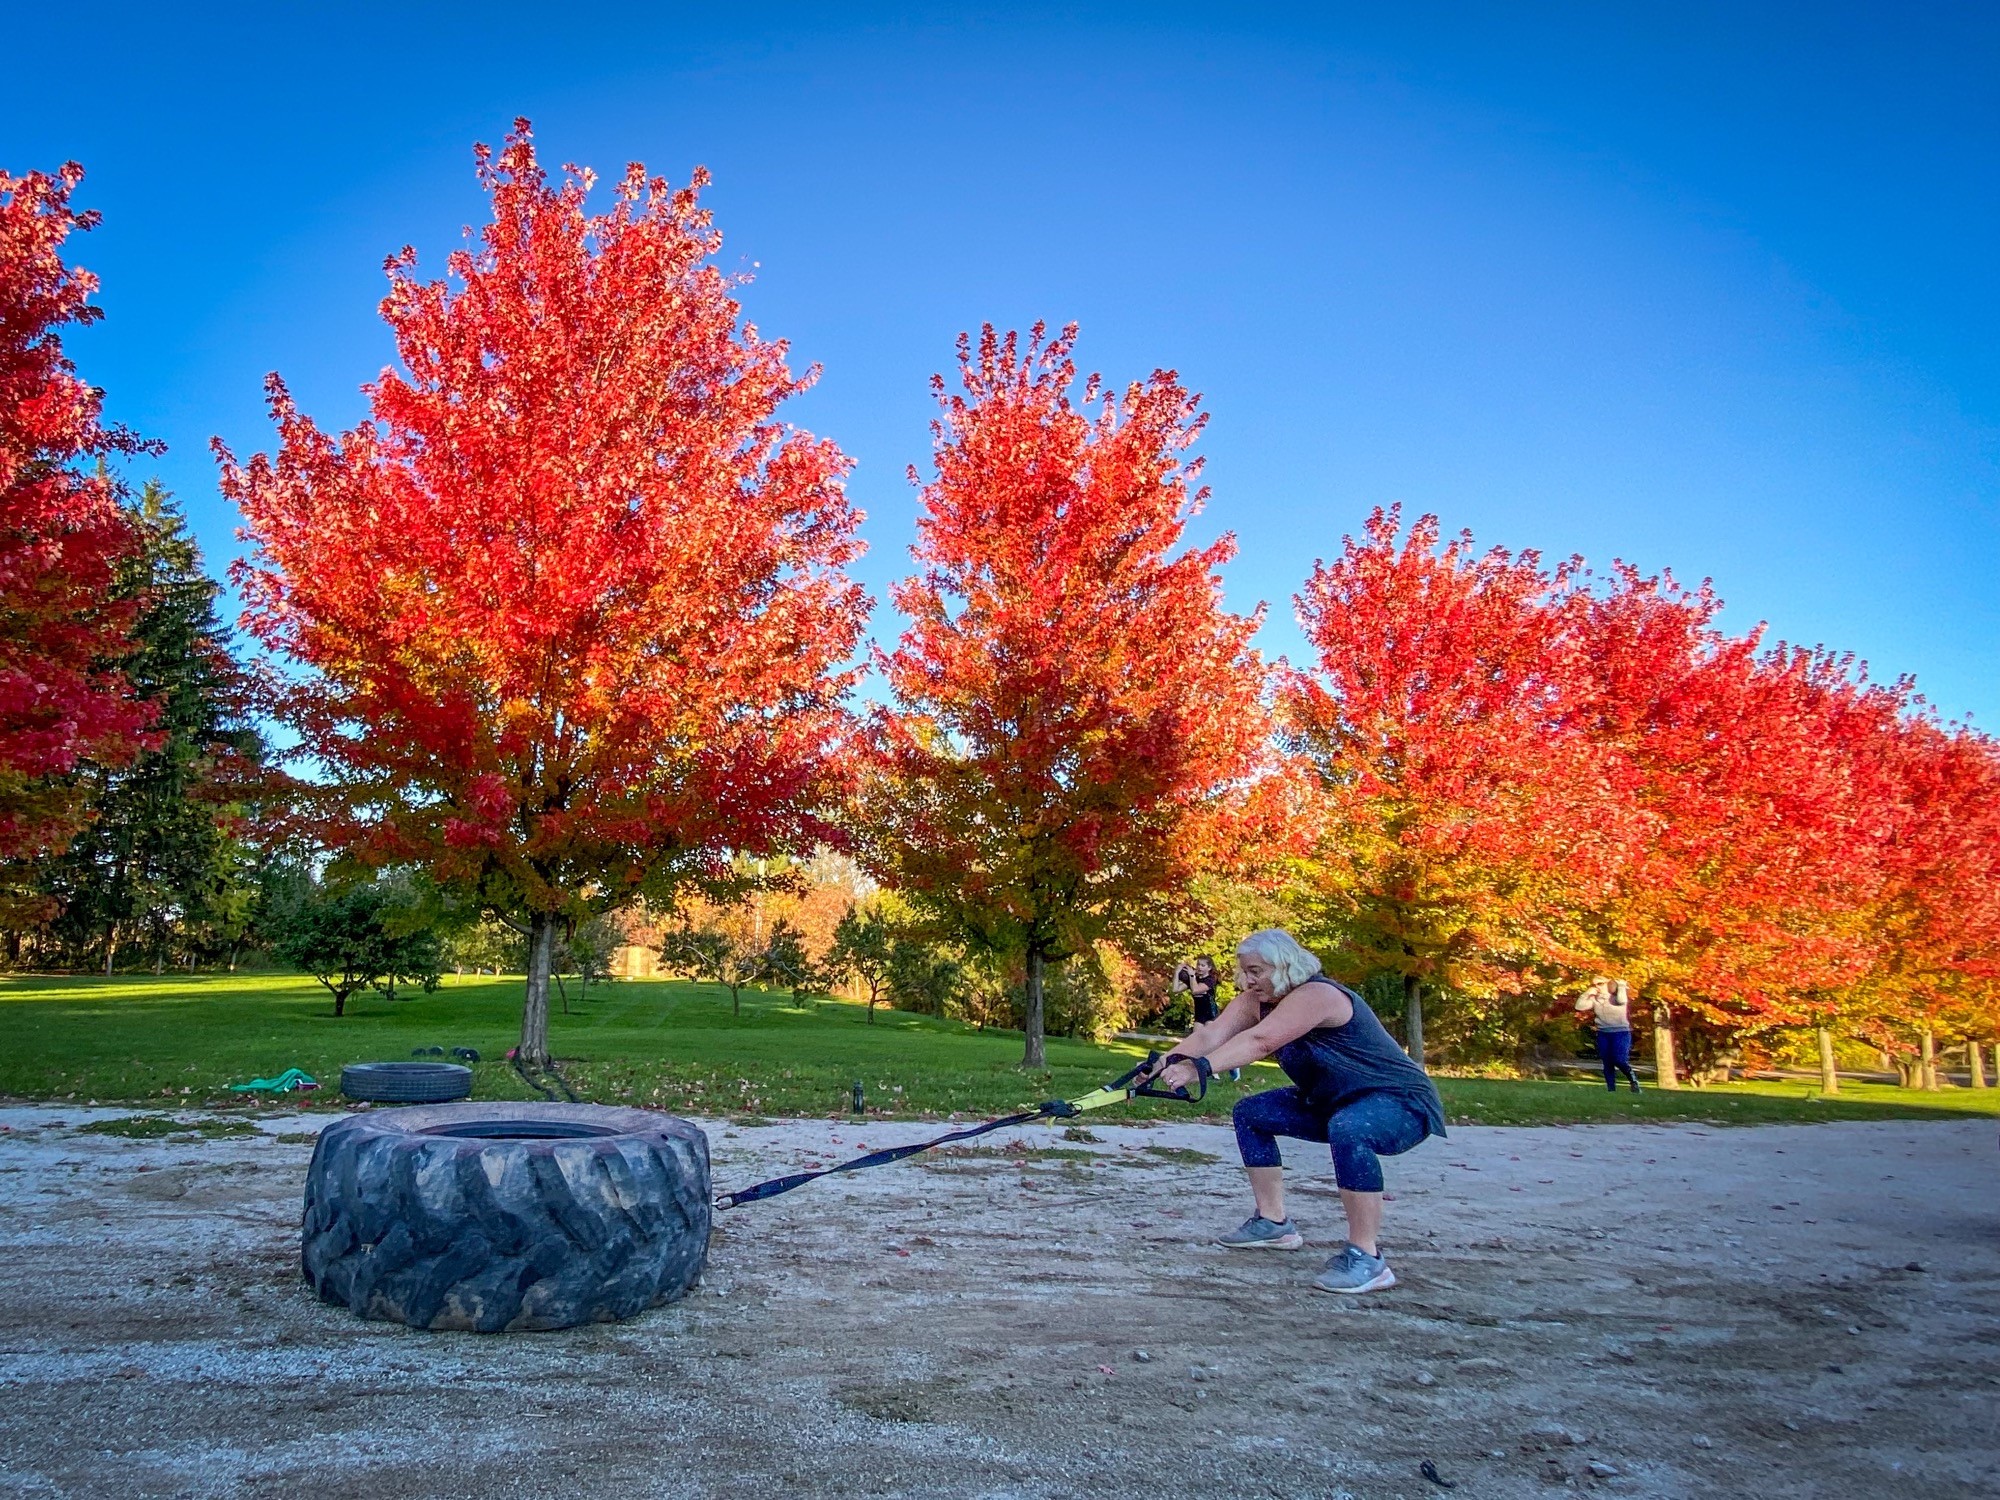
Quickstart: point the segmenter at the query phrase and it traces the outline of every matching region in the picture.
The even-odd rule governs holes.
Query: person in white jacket
[[[1596,1045],[1608,1091],[1616,1091],[1618,1074],[1622,1073],[1634,1093],[1639,1092],[1639,1084],[1630,1064],[1632,1032],[1629,1014],[1629,994],[1625,980],[1615,982],[1605,977],[1598,977],[1576,1000],[1574,1010],[1579,1013],[1590,1012],[1595,1029]]]

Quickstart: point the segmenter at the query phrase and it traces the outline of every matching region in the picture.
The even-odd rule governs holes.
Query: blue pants
[[[1617,1076],[1621,1071],[1636,1092],[1638,1083],[1629,1062],[1633,1034],[1630,1030],[1610,1031],[1599,1029],[1596,1033],[1596,1046],[1602,1065],[1607,1089],[1616,1092]]]
[[[1382,1192],[1384,1182],[1378,1155],[1399,1155],[1421,1142],[1429,1133],[1427,1118],[1412,1105],[1394,1093],[1367,1094],[1332,1113],[1311,1103],[1297,1087],[1286,1087],[1246,1097],[1235,1104],[1233,1119],[1243,1164],[1250,1168],[1282,1166],[1276,1136],[1326,1143],[1331,1147],[1336,1183],[1343,1189],[1359,1192]]]

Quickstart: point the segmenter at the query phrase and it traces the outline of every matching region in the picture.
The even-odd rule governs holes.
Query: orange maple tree
[[[276,375],[268,388],[281,446],[240,464],[218,443],[225,492],[242,507],[256,552],[236,570],[254,635],[303,669],[282,705],[315,772],[303,794],[331,843],[369,863],[418,862],[529,934],[529,974],[520,1050],[531,1061],[546,1057],[548,972],[557,929],[641,898],[731,885],[729,855],[807,847],[828,836],[842,781],[843,706],[867,601],[843,570],[859,551],[838,448],[777,422],[777,407],[812,381],[788,371],[785,348],[742,322],[731,279],[711,263],[721,241],[697,199],[706,174],[679,190],[631,165],[601,215],[586,210],[593,175],[573,167],[551,184],[521,120],[498,153],[475,150],[493,221],[449,261],[450,281],[421,281],[408,248],[386,262],[391,288],[382,306],[402,363],[367,386],[373,419],[333,439],[299,411]]]
[[[1645,829],[1625,860],[1612,894],[1577,915],[1578,960],[1628,978],[1649,1000],[1660,1042],[1662,1082],[1672,1072],[1671,1029],[1677,1018],[1693,1021],[1706,1037],[1802,1022],[1868,967],[1865,934],[1854,920],[1879,887],[1878,853],[1895,819],[1894,788],[1866,770],[1866,750],[1896,726],[1908,689],[1871,686],[1846,659],[1818,650],[1762,645],[1760,632],[1731,638],[1714,625],[1720,604],[1707,584],[1694,589],[1620,565],[1606,589],[1588,598],[1577,623],[1590,682],[1583,733],[1604,752],[1612,780]]]
[[[1073,326],[1050,339],[1037,324],[1026,341],[988,328],[959,344],[960,394],[932,382],[943,412],[933,425],[935,476],[923,486],[916,574],[896,587],[893,599],[911,622],[881,666],[898,706],[876,717],[877,775],[867,809],[869,861],[877,875],[961,938],[1022,963],[1026,980],[1026,1067],[1044,1066],[1044,974],[1091,943],[1141,931],[1188,904],[1197,875],[1237,863],[1256,807],[1268,725],[1258,703],[1263,668],[1247,644],[1259,620],[1223,609],[1217,569],[1235,553],[1232,537],[1183,549],[1184,526],[1208,495],[1196,486],[1201,461],[1183,458],[1203,426],[1197,401],[1165,370],[1111,398],[1092,375],[1074,402]]]
[[[1517,988],[1554,943],[1550,919],[1568,903],[1605,886],[1631,832],[1588,743],[1573,731],[1580,668],[1572,635],[1575,564],[1546,567],[1536,552],[1476,551],[1469,533],[1443,541],[1436,517],[1422,516],[1404,532],[1397,509],[1377,510],[1333,562],[1317,564],[1295,604],[1317,662],[1281,675],[1277,707],[1286,741],[1318,774],[1315,850],[1300,895],[1332,968],[1351,980],[1386,971],[1403,979],[1408,1046],[1422,1056],[1424,988],[1477,996]]]
[[[1886,872],[1879,900],[1867,911],[1875,962],[1851,1008],[1862,1016],[1862,1033],[1887,1048],[1912,1031],[1941,1033],[1954,1040],[1977,1043],[2000,1037],[2000,745],[1964,726],[1944,726],[1927,716],[1911,716],[1891,746],[1908,815],[1882,856]]]
[[[70,774],[82,760],[122,766],[141,750],[155,709],[137,697],[117,663],[133,649],[128,633],[137,601],[117,595],[121,571],[138,554],[139,540],[100,461],[111,455],[152,448],[102,420],[102,394],[82,381],[62,346],[62,330],[96,321],[95,277],[61,258],[68,235],[95,227],[99,216],[70,202],[83,170],[72,162],[53,174],[0,175],[0,861],[11,863],[65,845],[83,821],[82,787]],[[0,920],[19,921],[35,915],[40,903],[11,879],[0,880]]]

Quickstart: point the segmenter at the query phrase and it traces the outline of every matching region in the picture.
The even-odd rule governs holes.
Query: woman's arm
[[[1254,1026],[1257,1022],[1255,1004],[1239,996],[1219,1013],[1214,1020],[1196,1025],[1187,1036],[1167,1049],[1167,1054],[1178,1053],[1186,1057],[1208,1056],[1211,1049],[1220,1045],[1238,1032]]]
[[[1353,1018],[1353,1005],[1345,993],[1327,981],[1308,981],[1285,996],[1266,1018],[1255,1020],[1255,1003],[1238,996],[1213,1024],[1200,1028],[1175,1050],[1187,1058],[1206,1057],[1213,1071],[1227,1071],[1262,1059],[1316,1027],[1339,1027]],[[1190,1087],[1199,1079],[1191,1061],[1165,1070],[1160,1076],[1165,1087]],[[1219,1031],[1240,1011],[1244,1022],[1210,1038],[1199,1033]]]

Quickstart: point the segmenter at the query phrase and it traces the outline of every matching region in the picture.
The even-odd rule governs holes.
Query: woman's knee
[[[1329,1121],[1327,1139],[1337,1151],[1344,1146],[1362,1149],[1372,1154],[1398,1155],[1411,1149],[1429,1134],[1429,1126],[1423,1115],[1402,1100],[1388,1096],[1372,1096],[1340,1112]]]
[[[1359,1141],[1336,1138],[1331,1145],[1336,1183],[1339,1188],[1352,1192],[1380,1193],[1384,1188],[1384,1180],[1379,1159],[1375,1151]]]

